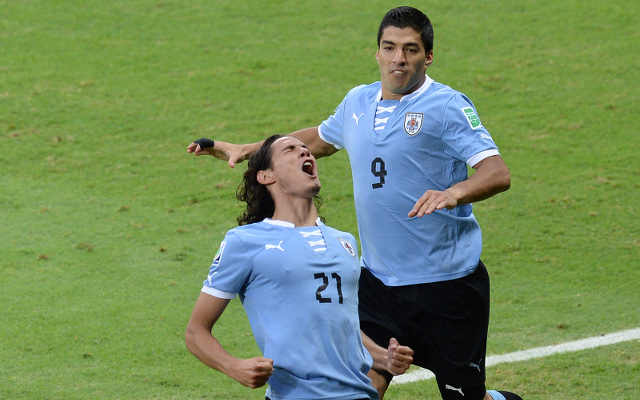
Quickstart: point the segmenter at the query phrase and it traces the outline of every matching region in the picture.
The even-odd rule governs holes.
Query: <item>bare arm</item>
[[[231,168],[235,168],[235,164],[246,160],[255,152],[258,150],[264,141],[263,141],[240,145],[216,140],[213,146],[201,145],[195,141],[189,144],[187,148],[187,153],[192,153],[196,156],[205,155],[210,155],[222,160],[226,160]]]
[[[318,127],[311,127],[294,132],[288,135],[295,137],[303,142],[309,149],[315,158],[319,158],[329,156],[337,152],[339,150],[332,145],[322,140],[319,135]]]
[[[228,353],[216,338],[211,333],[212,328],[222,314],[230,300],[222,299],[204,293],[200,293],[188,324],[185,335],[185,342],[188,349],[204,364],[223,373],[247,387],[254,388],[264,386],[273,372],[273,360],[262,357],[257,357],[245,360],[237,358]]]
[[[235,164],[246,160],[255,152],[259,149],[263,141],[246,144],[234,144],[216,140],[213,146],[203,145],[193,142],[187,148],[187,153],[194,153],[195,156],[206,155],[210,155],[223,160],[227,160],[230,167],[234,168]],[[310,127],[288,134],[301,140],[310,150],[314,157],[319,158],[331,155],[338,151],[334,146],[323,141],[318,134],[318,127]]]
[[[484,200],[509,189],[510,185],[510,173],[501,156],[497,155],[484,159],[472,167],[477,171],[468,179],[458,183],[449,188],[444,191],[430,190],[424,193],[422,197],[418,200],[413,208],[408,215],[410,217],[418,216],[419,217],[430,214],[434,211],[445,208],[452,209],[458,205],[467,204]]]

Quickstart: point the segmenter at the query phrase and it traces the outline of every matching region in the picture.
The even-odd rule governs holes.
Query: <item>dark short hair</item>
[[[433,48],[434,33],[432,25],[428,17],[418,9],[406,6],[391,9],[383,18],[379,27],[377,39],[378,48],[379,48],[384,29],[390,26],[401,28],[411,28],[420,33],[422,42],[425,49],[425,53],[429,53]]]

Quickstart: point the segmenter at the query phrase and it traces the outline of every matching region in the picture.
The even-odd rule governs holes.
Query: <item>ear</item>
[[[258,183],[259,183],[266,186],[275,183],[275,179],[273,175],[271,170],[259,170],[257,174],[257,179]]]
[[[426,55],[425,66],[428,67],[433,63],[433,50],[432,50]]]
[[[375,54],[375,57],[378,63],[379,63],[379,50],[377,50]]]

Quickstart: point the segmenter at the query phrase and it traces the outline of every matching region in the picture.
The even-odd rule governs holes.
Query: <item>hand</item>
[[[395,338],[391,338],[389,344],[388,351],[388,359],[387,370],[394,376],[403,374],[407,371],[413,361],[413,357],[414,351],[410,348],[406,346],[401,346]]]
[[[261,387],[265,385],[270,377],[273,373],[273,361],[274,360],[262,357],[257,357],[249,359],[238,359],[227,373],[228,376],[237,381],[243,385],[253,389]]]
[[[206,138],[202,138],[193,142],[189,145],[187,149],[188,153],[195,153],[195,156],[203,155],[204,154],[208,154],[213,155],[213,152],[215,144],[213,140]]]
[[[443,191],[429,190],[420,197],[408,215],[411,218],[416,216],[420,217],[431,214],[434,210],[440,210],[444,208],[451,209],[455,208],[458,203],[457,199],[452,195],[450,191]]]
[[[194,153],[195,156],[206,155],[210,155],[222,160],[228,160],[229,167],[234,168],[236,163],[246,160],[249,156],[251,150],[255,151],[251,145],[239,145],[216,140],[215,142],[212,140],[204,138],[195,141],[188,145],[187,150],[188,153]]]

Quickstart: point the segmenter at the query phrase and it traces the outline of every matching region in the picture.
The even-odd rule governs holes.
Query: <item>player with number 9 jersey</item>
[[[321,138],[339,149],[345,148],[349,155],[352,171],[358,228],[362,241],[362,263],[387,286],[399,286],[444,281],[460,278],[473,272],[478,264],[482,248],[481,231],[470,204],[435,211],[429,218],[409,218],[407,213],[426,190],[444,190],[468,178],[467,165],[472,166],[484,158],[499,154],[498,149],[488,132],[481,123],[471,102],[466,96],[427,77],[420,89],[397,100],[382,100],[381,82],[356,87],[350,91],[332,115],[320,125],[318,131]],[[389,237],[395,238],[393,246],[389,246]]]

